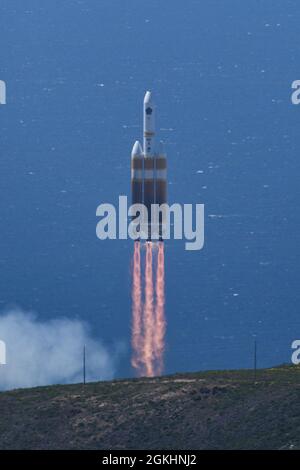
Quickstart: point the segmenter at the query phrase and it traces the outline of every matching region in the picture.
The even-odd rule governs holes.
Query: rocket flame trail
[[[164,346],[164,341],[166,326],[165,314],[164,310],[165,302],[165,289],[164,282],[165,284],[164,261],[164,244],[159,241],[157,262],[156,283],[156,298],[155,321],[155,348],[156,370],[156,375],[160,375],[162,373],[164,364],[163,363],[163,357],[165,345]]]
[[[152,252],[152,242],[146,242],[146,252],[145,275],[145,294],[144,317],[144,357],[146,373],[148,377],[154,376],[154,366],[153,362],[154,360],[153,341],[155,332],[154,331],[155,324],[154,321],[154,295],[153,278],[152,259],[153,261]]]
[[[143,361],[141,353],[143,345],[142,344],[142,299],[141,276],[141,268],[140,245],[139,241],[134,243],[133,268],[132,297],[132,346],[133,352],[131,364],[142,376],[143,370]]]
[[[134,245],[133,264],[132,303],[132,357],[131,364],[136,370],[139,376],[145,375],[149,377],[156,375],[160,375],[163,371],[163,358],[165,346],[164,341],[165,337],[166,323],[164,308],[165,308],[165,287],[164,258],[164,245],[161,241],[157,245],[150,242],[146,242],[145,259],[145,274],[143,280],[141,274],[141,244],[136,241]],[[155,287],[153,279],[153,264],[156,268]],[[142,297],[142,280],[144,283],[144,303]],[[154,249],[158,246],[157,257],[153,256]]]

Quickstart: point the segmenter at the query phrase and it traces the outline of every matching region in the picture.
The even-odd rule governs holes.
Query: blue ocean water
[[[182,241],[166,241],[166,312],[168,324],[166,342],[166,372],[221,368],[251,367],[254,335],[258,342],[258,365],[266,366],[290,361],[292,341],[300,337],[299,298],[299,130],[300,108],[291,104],[291,83],[300,77],[300,51],[298,46],[300,10],[297,0],[245,0],[165,1],[77,0],[71,1],[1,0],[0,78],[7,82],[7,105],[0,107],[1,143],[0,173],[1,191],[0,207],[1,221],[0,265],[1,269],[0,306],[4,310],[16,305],[25,310],[33,310],[43,319],[66,317],[83,319],[90,324],[96,338],[101,338],[108,349],[121,340],[127,347],[118,365],[118,377],[133,375],[130,365],[130,266],[133,246],[131,241],[99,241],[96,237],[96,207],[103,202],[116,203],[120,194],[129,194],[130,154],[133,142],[142,136],[142,100],[146,89],[152,90],[156,101],[159,136],[165,141],[168,156],[169,202],[205,203],[205,247],[199,252],[186,252]]]

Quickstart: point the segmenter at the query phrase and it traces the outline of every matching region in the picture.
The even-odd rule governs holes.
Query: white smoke
[[[92,338],[86,324],[79,320],[66,318],[41,321],[35,314],[16,309],[0,314],[0,340],[5,342],[6,348],[6,365],[0,365],[0,390],[24,387],[29,387],[59,383],[74,383],[82,381],[83,359],[83,346],[86,345],[86,369],[87,381],[95,381],[113,378],[115,371],[115,365],[117,353],[111,354],[99,341]]]

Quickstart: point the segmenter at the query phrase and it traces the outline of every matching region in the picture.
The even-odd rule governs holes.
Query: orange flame
[[[133,265],[132,302],[132,357],[131,364],[136,370],[139,376],[145,375],[151,377],[155,375],[159,375],[163,372],[164,360],[166,322],[165,317],[165,284],[164,261],[164,244],[159,241],[157,259],[153,257],[153,249],[155,245],[151,242],[146,242],[145,270],[144,287],[144,305],[142,299],[141,255],[140,248],[140,242],[135,242],[134,246]],[[155,299],[154,296],[153,264],[154,262],[156,266]]]
[[[139,241],[134,243],[133,268],[132,297],[132,347],[133,351],[131,363],[134,368],[138,370],[140,374],[142,374],[143,368],[143,361],[141,356],[142,342],[142,298],[141,275],[141,268],[140,245]]]
[[[156,294],[155,327],[155,347],[156,369],[156,375],[160,375],[163,371],[164,364],[163,359],[164,352],[165,346],[165,336],[166,324],[164,308],[165,306],[165,284],[164,261],[164,244],[161,242],[159,242],[158,251],[157,265],[156,280]]]
[[[154,289],[153,285],[152,254],[152,242],[146,242],[146,253],[145,276],[145,294],[144,317],[144,355],[146,374],[149,378],[154,375],[154,369],[153,365],[154,355],[153,347],[154,327],[155,327],[154,320]]]

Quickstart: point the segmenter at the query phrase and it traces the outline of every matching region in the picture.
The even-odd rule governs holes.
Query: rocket
[[[131,186],[132,204],[144,204],[148,212],[148,220],[147,224],[148,240],[151,240],[151,234],[156,233],[156,228],[151,225],[151,218],[152,206],[164,204],[167,202],[167,158],[161,141],[158,147],[155,142],[155,106],[153,102],[151,92],[147,91],[144,98],[143,109],[143,149],[139,141],[136,141],[133,147],[131,157]],[[159,239],[162,240],[163,234],[163,216],[160,212],[158,234]]]

